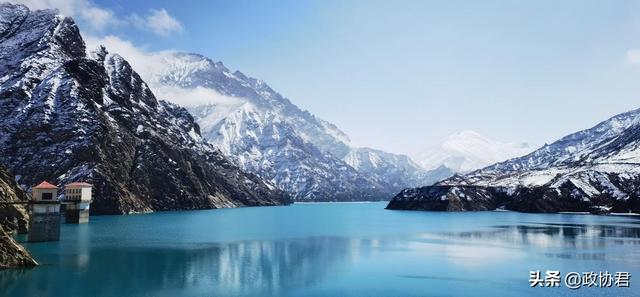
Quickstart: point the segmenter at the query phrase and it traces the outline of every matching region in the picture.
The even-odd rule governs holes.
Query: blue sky
[[[95,36],[114,35],[148,51],[172,49],[200,53],[223,62],[230,68],[261,79],[303,108],[338,125],[359,145],[385,149],[394,152],[408,153],[433,144],[456,131],[470,129],[503,141],[527,141],[539,144],[552,141],[564,135],[593,125],[615,114],[640,107],[640,1],[104,1],[70,0],[65,2],[84,9],[65,8],[60,10],[77,18],[83,32]],[[32,5],[60,5],[58,0],[32,0]]]

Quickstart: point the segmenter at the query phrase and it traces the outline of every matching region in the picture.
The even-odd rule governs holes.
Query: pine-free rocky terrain
[[[25,248],[18,244],[12,236],[16,233],[26,233],[28,229],[28,213],[25,206],[17,204],[3,204],[2,202],[26,201],[27,197],[23,190],[18,187],[14,180],[14,176],[10,174],[4,166],[0,165],[0,269],[35,266],[37,263]]]
[[[184,106],[192,113],[200,127],[204,138],[217,147],[235,164],[243,169],[258,175],[290,193],[296,201],[386,200],[403,188],[431,183],[454,174],[442,167],[437,170],[424,170],[407,156],[352,145],[348,136],[335,125],[301,109],[261,80],[250,77],[239,71],[231,71],[221,62],[217,62],[198,54],[175,52],[156,53],[150,59],[158,60],[146,75],[150,86],[161,98]],[[188,102],[196,96],[198,102]]]
[[[183,209],[193,209],[287,204],[289,196],[272,184],[264,181],[254,174],[244,172],[225,158],[223,154],[201,137],[199,127],[187,110],[176,105],[157,99],[147,85],[123,58],[101,47],[88,54],[84,42],[74,21],[51,10],[30,11],[26,6],[0,3],[0,161],[14,174],[19,185],[26,189],[44,179],[59,185],[74,181],[87,181],[94,185],[94,200],[91,207],[92,214],[114,214]]]
[[[388,209],[432,210],[445,211],[466,211],[503,209],[527,212],[582,212],[603,213],[614,212],[625,213],[629,212],[640,213],[640,109],[617,115],[590,128],[567,136],[553,143],[542,147],[527,155],[498,163],[464,175],[457,175],[426,187],[405,189],[395,196],[388,205]]]

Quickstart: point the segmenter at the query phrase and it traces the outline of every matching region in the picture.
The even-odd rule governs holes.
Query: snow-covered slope
[[[567,136],[553,143],[524,156],[508,160],[464,175],[458,175],[440,182],[434,186],[407,190],[398,194],[388,208],[428,209],[443,210],[475,210],[492,209],[499,207],[515,210],[541,212],[566,211],[593,211],[640,212],[640,109],[615,116],[591,128]]]
[[[82,180],[91,182],[94,186],[94,201],[91,208],[92,213],[124,213],[159,210],[208,208],[261,205],[275,205],[287,202],[287,197],[273,185],[232,165],[221,153],[202,138],[197,124],[186,110],[174,104],[158,100],[141,78],[122,57],[100,48],[92,55],[86,55],[84,42],[73,20],[50,10],[29,11],[25,6],[0,3],[0,159],[17,177],[22,186],[28,187],[44,180],[59,183]]]
[[[407,157],[374,150],[353,147],[348,137],[334,125],[300,109],[260,80],[248,77],[238,71],[232,72],[221,63],[196,54],[164,52],[158,55],[165,67],[152,69],[148,74],[151,88],[161,97],[184,106],[192,113],[201,127],[202,135],[244,169],[257,174],[291,193],[299,200],[346,200],[385,199],[404,187],[432,183],[438,179],[421,169]],[[447,177],[441,175],[446,171],[438,171],[439,177]]]
[[[340,159],[334,157],[331,153],[322,151],[310,142],[306,142],[277,112],[267,108],[261,108],[248,102],[221,119],[215,128],[204,133],[211,143],[219,148],[237,164],[246,170],[257,174],[290,192],[299,200],[372,200],[383,199],[389,195],[387,184],[360,173]],[[198,120],[200,115],[211,116],[208,109],[213,106],[189,108]]]
[[[467,130],[453,134],[448,137],[440,144],[417,153],[413,157],[423,168],[430,170],[442,166],[449,168],[451,171],[461,173],[468,172],[488,166],[492,164],[528,154],[538,147],[525,143],[507,143],[494,140],[484,136],[476,132]]]
[[[445,178],[452,176],[455,172],[446,167],[442,166],[436,167],[429,170],[424,170],[407,156],[403,155],[393,154],[378,150],[367,148],[352,148],[343,160],[358,171],[372,174],[377,179],[381,182],[390,183],[393,188],[404,188],[409,186],[424,185],[430,185]]]
[[[269,110],[277,114],[285,122],[293,128],[304,140],[313,144],[323,151],[327,151],[336,156],[343,156],[349,151],[349,138],[334,125],[322,120],[299,108],[271,88],[263,81],[248,77],[239,71],[232,72],[220,62],[215,62],[201,55],[188,53],[165,52],[160,54],[163,61],[164,68],[158,67],[151,70],[149,81],[152,89],[157,90],[160,97],[190,107],[215,106],[216,112],[215,118],[209,120],[216,122],[225,118],[244,103],[248,103],[256,110]],[[185,102],[183,98],[172,96],[176,93],[188,93],[192,98],[208,91],[208,98],[201,98],[197,101],[191,101]],[[216,128],[211,122],[201,121],[202,125]],[[235,102],[229,105],[227,100]]]

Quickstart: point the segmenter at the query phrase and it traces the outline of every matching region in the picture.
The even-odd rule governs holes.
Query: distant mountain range
[[[272,89],[263,81],[249,77],[238,71],[232,72],[221,63],[197,54],[167,52],[160,54],[164,67],[153,68],[147,79],[152,89],[163,98],[184,106],[189,110],[201,127],[202,135],[240,167],[260,176],[292,194],[297,201],[385,200],[403,188],[431,183],[451,175],[448,170],[425,171],[408,157],[368,148],[354,147],[346,134],[333,125],[301,109]]]
[[[94,184],[94,200],[90,210],[95,214],[126,213],[162,210],[212,208],[263,205],[278,205],[288,203],[288,195],[255,175],[243,171],[231,163],[217,149],[202,138],[199,126],[186,110],[174,104],[158,100],[142,79],[120,55],[110,53],[104,48],[99,48],[91,55],[87,54],[84,41],[74,21],[51,10],[30,11],[26,6],[3,3],[0,8],[0,161],[13,173],[21,186],[26,189],[45,179],[58,184],[83,180]]]
[[[336,126],[301,109],[260,80],[249,77],[239,71],[231,71],[221,63],[197,54],[170,52],[157,53],[163,62],[141,77],[124,58],[101,47],[89,54],[73,20],[48,10],[30,11],[25,6],[2,4],[0,12],[0,106],[0,162],[5,163],[25,189],[44,179],[59,183],[82,179],[94,182],[97,199],[92,207],[92,213],[125,213],[161,210],[283,204],[291,197],[299,201],[385,200],[404,188],[429,185],[460,172],[464,172],[529,151],[531,147],[525,144],[509,144],[493,141],[474,132],[466,131],[452,136],[436,149],[420,154],[420,165],[407,156],[352,145],[348,136]]]
[[[484,136],[474,131],[466,130],[451,135],[438,145],[427,149],[413,155],[413,159],[425,169],[430,170],[443,166],[457,173],[463,173],[468,172],[488,166],[492,164],[528,154],[539,147],[526,143],[507,143],[494,140]]]
[[[588,211],[596,213],[617,212],[640,212],[640,109],[613,116],[593,127],[567,136],[549,145],[544,146],[527,155],[509,160],[463,175],[457,175],[439,182],[435,185],[401,191],[389,204],[387,208],[394,209],[459,210],[489,210],[499,208],[531,212]]]

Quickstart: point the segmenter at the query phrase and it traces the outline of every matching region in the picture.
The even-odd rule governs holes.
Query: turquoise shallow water
[[[612,296],[640,296],[640,218],[627,217],[556,214],[529,214],[506,212],[439,213],[384,210],[385,203],[329,203],[325,204],[298,204],[290,206],[159,213],[141,215],[92,217],[89,225],[64,225],[60,242],[24,244],[42,265],[34,269],[0,271],[0,296],[329,296],[571,296],[575,295]],[[582,288],[574,291],[564,288],[529,288],[529,270],[560,270],[562,274],[572,271],[627,271],[631,273],[631,288]]]

